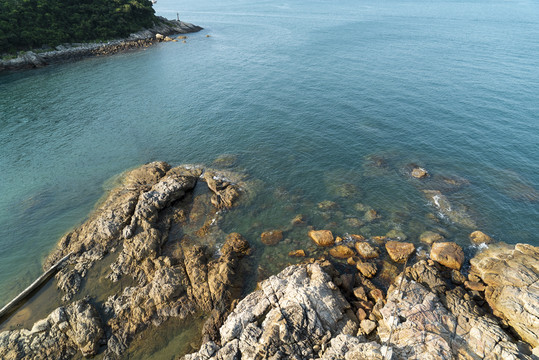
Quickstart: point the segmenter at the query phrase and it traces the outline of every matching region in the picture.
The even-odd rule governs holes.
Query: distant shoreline
[[[160,23],[151,28],[140,31],[132,34],[127,38],[95,43],[78,43],[66,45],[60,45],[49,51],[36,53],[35,50],[26,52],[13,59],[5,60],[0,60],[0,72],[10,70],[18,70],[38,68],[53,64],[77,60],[89,57],[96,56],[109,55],[131,49],[143,47],[147,47],[155,43],[165,41],[164,36],[197,32],[204,28],[192,24],[174,20],[169,20],[159,16]],[[158,37],[157,34],[164,35]]]

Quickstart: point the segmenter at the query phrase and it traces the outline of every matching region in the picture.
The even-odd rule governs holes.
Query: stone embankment
[[[0,71],[7,70],[15,70],[42,67],[51,64],[77,60],[88,57],[108,55],[127,50],[136,48],[147,47],[157,42],[167,41],[168,35],[189,33],[201,31],[202,28],[192,24],[174,20],[168,20],[158,16],[159,22],[154,27],[137,32],[124,39],[117,39],[106,42],[88,43],[82,43],[59,45],[55,49],[48,51],[28,51],[20,55],[16,58],[7,60],[0,60]]]

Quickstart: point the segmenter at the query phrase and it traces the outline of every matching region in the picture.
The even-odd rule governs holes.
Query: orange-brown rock
[[[335,242],[335,240],[331,231],[329,230],[311,230],[308,234],[309,236],[317,245],[326,247],[328,246],[332,246]]]
[[[417,167],[413,169],[411,173],[411,176],[417,178],[424,178],[428,176],[428,172],[424,168],[418,167]]]
[[[469,281],[465,281],[464,284],[467,289],[474,291],[485,291],[486,287],[485,284],[484,284],[480,282]]]
[[[385,246],[388,253],[392,260],[396,262],[405,262],[408,258],[415,250],[414,244],[410,243],[395,241],[391,240],[391,241],[386,242]]]
[[[493,240],[491,237],[484,233],[480,231],[473,231],[469,236],[470,240],[475,244],[479,244],[483,243],[488,244],[492,242]]]
[[[275,245],[279,243],[283,238],[283,234],[281,230],[270,230],[272,231],[267,231],[262,233],[261,236],[261,242],[265,244],[266,245]]]
[[[362,275],[368,278],[372,278],[376,275],[377,269],[376,264],[372,263],[364,262],[357,262],[356,264],[356,268],[360,271]]]
[[[364,241],[365,239],[365,237],[361,235],[354,234],[350,234],[349,237],[351,240],[358,241]]]
[[[379,289],[374,289],[369,292],[369,296],[375,301],[373,302],[377,302],[380,300],[384,300],[384,296],[382,291]]]
[[[439,243],[433,243],[430,255],[431,259],[451,269],[460,270],[465,258],[464,253],[461,247],[455,243],[451,242],[439,242]]]
[[[368,316],[365,310],[361,308],[359,308],[356,315],[360,321],[365,320]]]
[[[367,301],[368,301],[368,299],[367,294],[364,287],[360,286],[361,287],[354,288],[353,291],[354,295],[358,300]]]
[[[360,256],[366,259],[369,259],[376,258],[380,255],[378,249],[367,242],[361,241],[359,241],[355,243],[355,247]]]
[[[305,257],[306,255],[304,250],[300,249],[298,250],[296,250],[290,251],[288,255],[294,257]]]
[[[331,249],[330,249],[329,253],[334,257],[342,259],[346,259],[351,257],[355,255],[355,251],[349,247],[344,245],[338,245]]]

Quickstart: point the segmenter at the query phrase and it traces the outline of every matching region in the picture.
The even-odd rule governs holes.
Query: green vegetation
[[[0,0],[0,54],[40,47],[44,45],[55,46],[62,43],[75,42],[87,42],[95,40],[124,37],[145,27],[150,27],[156,20],[151,2],[147,0]]]

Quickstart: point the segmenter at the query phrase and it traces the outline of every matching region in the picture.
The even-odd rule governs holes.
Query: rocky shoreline
[[[462,247],[434,233],[423,233],[420,241],[430,247],[429,253],[397,237],[372,237],[350,234],[345,238],[335,237],[331,231],[305,227],[305,236],[324,253],[316,258],[307,257],[303,248],[290,252],[290,258],[301,262],[259,282],[254,292],[244,293],[245,277],[257,271],[250,262],[254,239],[248,239],[236,232],[226,233],[220,227],[222,216],[250,196],[253,186],[243,174],[200,166],[172,166],[163,162],[154,162],[127,172],[102,201],[87,221],[63,237],[44,263],[44,270],[68,253],[73,253],[66,266],[56,275],[55,284],[63,296],[61,305],[28,329],[18,327],[0,333],[0,359],[72,358],[98,355],[106,359],[123,359],[137,339],[144,336],[146,330],[161,326],[171,319],[190,321],[197,316],[205,320],[190,355],[176,354],[185,360],[206,359],[539,359],[539,248],[525,244],[509,245],[498,243],[480,231],[470,233],[470,241],[484,249],[466,259]],[[284,238],[281,229],[262,232],[259,241],[266,246],[275,246]],[[304,226],[305,221],[299,214],[292,222],[293,226]],[[83,293],[85,288],[99,289],[100,295]],[[385,287],[375,278],[376,274],[389,281]],[[105,271],[97,270],[105,260]]]
[[[109,55],[131,49],[146,47],[158,42],[167,41],[166,37],[170,35],[197,32],[204,28],[188,23],[158,17],[159,23],[149,29],[145,29],[133,34],[126,38],[97,43],[80,43],[59,45],[53,50],[41,52],[28,51],[14,59],[4,60],[0,60],[0,72],[6,70],[17,70],[35,68],[57,63],[72,61],[88,57]]]

